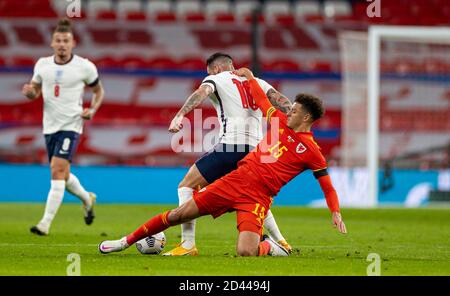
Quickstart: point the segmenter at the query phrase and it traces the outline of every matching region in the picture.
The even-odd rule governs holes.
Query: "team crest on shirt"
[[[61,69],[57,69],[55,75],[55,83],[59,83],[61,79],[63,74],[63,70]]]
[[[300,154],[305,152],[307,150],[305,146],[301,143],[299,143],[296,148],[296,152]]]

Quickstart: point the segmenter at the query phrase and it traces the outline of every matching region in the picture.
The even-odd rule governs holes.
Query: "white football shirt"
[[[34,83],[41,84],[44,103],[43,126],[43,134],[51,134],[60,131],[73,131],[81,134],[83,129],[83,119],[81,118],[83,98],[82,100],[85,85],[94,86],[98,81],[98,74],[96,66],[89,60],[73,54],[71,60],[64,64],[57,64],[54,59],[54,56],[40,58],[35,65],[32,80]]]
[[[210,97],[213,105],[216,110],[220,126],[220,134],[219,143],[239,145],[246,144],[256,147],[263,135],[261,121],[262,123],[262,113],[256,105],[249,91],[248,82],[244,77],[240,77],[228,71],[213,75],[209,75],[203,80],[202,85],[208,85],[213,89],[213,93]],[[256,79],[266,94],[273,87],[265,81],[257,78]]]

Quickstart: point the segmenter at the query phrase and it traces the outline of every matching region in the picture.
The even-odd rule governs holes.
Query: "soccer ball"
[[[136,247],[140,253],[145,254],[158,254],[162,252],[166,243],[166,238],[164,233],[162,232],[161,232],[154,235],[149,236],[136,242]]]

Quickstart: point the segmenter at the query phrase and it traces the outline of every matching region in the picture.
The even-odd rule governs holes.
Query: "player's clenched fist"
[[[92,119],[95,113],[95,110],[91,108],[85,108],[82,112],[81,117],[86,120],[88,120]]]
[[[173,133],[177,133],[179,131],[183,128],[182,121],[184,117],[179,115],[176,115],[171,122],[169,129],[169,131]]]
[[[247,68],[244,67],[234,71],[233,72],[235,75],[244,77],[248,80],[253,79],[255,78],[252,72],[252,71]]]
[[[23,88],[22,89],[22,94],[26,96],[28,99],[32,99],[31,100],[36,98],[37,94],[36,90],[32,84],[24,84]]]

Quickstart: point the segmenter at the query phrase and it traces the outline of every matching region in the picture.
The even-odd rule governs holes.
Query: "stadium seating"
[[[164,20],[172,21],[176,19],[174,12],[172,12],[172,5],[169,1],[159,0],[152,0],[147,3],[146,14],[148,15],[148,19],[150,19],[156,21],[166,21]]]
[[[259,2],[256,0],[240,0],[242,1],[238,1],[235,3],[234,12],[236,16],[236,20],[242,20],[246,19],[249,15],[251,15],[254,10],[259,8]]]
[[[230,2],[226,0],[213,0],[211,1],[207,1],[204,5],[204,10],[205,14],[209,17],[213,17],[217,15],[218,14],[230,14],[232,11]]]
[[[297,17],[301,19],[305,19],[306,17],[313,16],[317,16],[321,15],[321,11],[320,4],[318,1],[299,1],[294,4],[294,13],[295,17]]]
[[[290,3],[291,2],[287,1],[281,0],[283,1],[267,1],[264,6],[264,12],[265,18],[267,21],[271,21],[273,22],[276,18],[277,16],[284,15],[289,15],[291,10]]]
[[[117,4],[117,10],[118,14],[122,19],[126,19],[128,15],[142,12],[142,2],[139,0],[129,0],[127,1],[119,1]]]
[[[182,20],[193,21],[201,21],[205,20],[205,17],[201,6],[201,2],[198,0],[187,0],[185,1],[177,1],[175,7],[175,13],[178,19]]]
[[[324,2],[323,13],[326,17],[332,18],[352,15],[352,11],[350,3],[345,1],[339,1],[329,0],[331,1],[326,1]]]
[[[0,47],[4,47],[9,45],[7,34],[5,33],[0,29]]]
[[[112,10],[112,4],[111,0],[90,0],[84,3],[87,4],[87,10],[89,19],[90,18],[98,18],[102,19],[101,16],[103,15],[107,15],[107,11],[111,15],[115,15],[115,11]]]
[[[256,0],[238,0],[234,1],[220,0],[205,1],[199,0],[174,0],[170,1],[158,0],[82,0],[81,3],[83,14],[87,14],[89,18],[104,20],[126,19],[131,20],[150,20],[160,22],[170,22],[181,20],[197,22],[206,20],[224,22],[232,20],[236,22],[245,22],[250,20],[249,16],[254,9],[260,5],[263,15],[259,20],[273,24],[279,22],[279,16],[282,24],[307,21],[312,22],[338,21],[374,23],[416,25],[443,25],[450,23],[450,9],[446,0],[418,1],[411,3],[404,1],[388,1],[382,4],[383,19],[368,18],[366,13],[367,5],[366,1],[327,0],[323,1],[313,0],[297,0],[265,1],[261,4]],[[10,18],[30,17],[53,18],[59,15],[64,15],[67,3],[57,0],[30,0],[26,1],[2,0],[0,4],[0,16]]]
[[[80,154],[95,156],[97,149],[90,144],[91,133],[100,134],[111,128],[142,126],[149,130],[136,135],[127,130],[123,136],[132,147],[150,142],[154,134],[167,129],[168,122],[191,91],[197,87],[205,74],[205,60],[212,52],[223,51],[233,54],[235,67],[250,66],[251,57],[249,53],[251,38],[249,23],[254,9],[260,8],[261,14],[257,19],[260,24],[260,68],[271,84],[291,98],[299,89],[318,94],[327,99],[327,116],[317,124],[319,141],[325,153],[331,156],[340,143],[340,95],[332,96],[340,91],[338,81],[339,63],[337,35],[341,29],[365,29],[370,24],[435,25],[450,25],[450,8],[447,0],[416,1],[412,4],[405,0],[382,2],[382,19],[368,18],[366,14],[367,1],[311,0],[288,1],[224,0],[203,1],[199,0],[82,0],[81,7],[83,21],[74,18],[75,38],[77,42],[77,53],[90,59],[96,64],[107,89],[107,98],[93,125],[88,127],[80,146]],[[33,147],[40,138],[36,134],[42,119],[42,100],[26,104],[20,96],[20,82],[27,81],[32,67],[38,58],[49,51],[50,33],[54,30],[56,18],[65,14],[67,2],[59,0],[0,0],[0,69],[2,92],[0,99],[0,120],[4,125],[19,126],[11,132],[16,133],[14,145]],[[443,132],[442,122],[448,122],[445,111],[414,110],[414,112],[389,112],[382,123],[382,128],[397,131],[414,126],[417,130]],[[401,74],[410,73],[425,74],[450,73],[450,61],[437,57],[420,63],[404,58],[381,62],[382,72]],[[417,90],[412,84],[398,89],[394,85],[390,91],[412,101]],[[142,164],[149,159],[125,158],[112,153],[105,163],[117,163]],[[175,159],[165,141],[149,154],[151,163],[158,164],[153,155],[168,155]],[[42,145],[34,156],[8,157],[17,162],[38,158],[46,161]],[[412,124],[415,113],[431,118],[423,123]],[[204,110],[204,116],[213,116],[215,112],[208,103]],[[303,80],[279,81],[280,75],[284,77],[307,77]],[[315,81],[308,80],[308,76],[319,77]]]
[[[22,17],[31,18],[53,18],[57,16],[57,15],[51,4],[49,0],[33,0],[23,1],[5,0],[0,1],[0,17],[11,18],[24,18]]]
[[[43,45],[46,43],[45,42],[44,38],[40,32],[36,27],[32,26],[14,26],[13,29],[18,42],[22,43],[26,45],[36,46],[39,45]]]

